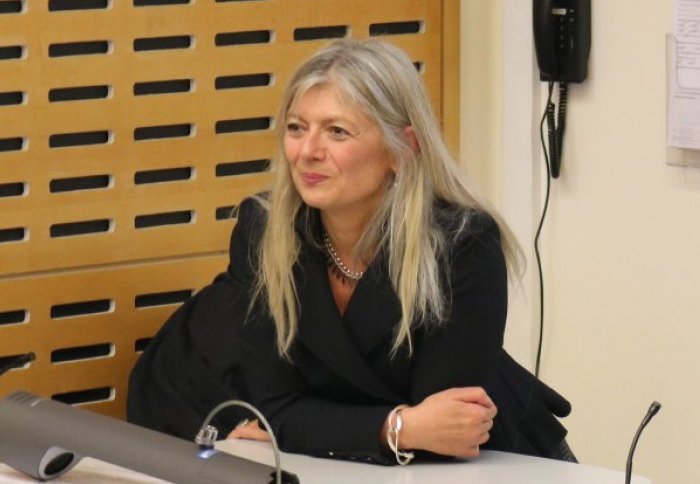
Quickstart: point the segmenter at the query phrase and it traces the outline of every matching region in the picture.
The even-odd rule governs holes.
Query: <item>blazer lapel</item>
[[[335,372],[362,390],[375,396],[390,401],[397,401],[399,397],[396,392],[380,380],[364,359],[355,342],[340,315],[331,292],[328,280],[325,255],[317,249],[304,243],[299,259],[299,267],[304,268],[297,275],[300,304],[302,309],[299,322],[298,339],[303,344]],[[364,297],[372,293],[374,284],[365,284],[363,276],[350,303],[353,308],[349,307],[345,317],[351,325],[355,320],[367,328],[366,337],[360,342],[363,349],[376,344],[391,330],[391,322],[383,318],[381,312],[370,317],[367,308],[377,309],[389,304],[385,301],[377,305],[373,301],[361,302],[357,297]],[[369,318],[360,322],[363,317]]]
[[[393,290],[388,275],[382,268],[381,260],[376,260],[368,268],[358,285],[350,301],[344,318],[348,329],[361,353],[366,356],[381,343],[385,343],[393,337],[393,333],[401,314],[399,302]]]

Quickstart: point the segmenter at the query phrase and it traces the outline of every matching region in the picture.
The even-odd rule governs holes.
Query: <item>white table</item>
[[[294,454],[282,453],[282,468],[298,475],[301,484],[371,484],[375,483],[390,484],[560,484],[624,484],[624,473],[596,467],[492,451],[483,451],[477,460],[436,463],[414,463],[405,467],[388,467],[337,460],[316,458]],[[90,458],[85,458],[75,468],[51,482],[85,484],[121,483],[125,484],[164,483],[157,479]],[[251,460],[274,465],[274,457],[269,444],[256,442],[228,440],[219,442],[217,448]],[[0,463],[0,482],[9,484],[37,482]],[[652,484],[648,478],[636,476],[632,479],[632,484]]]

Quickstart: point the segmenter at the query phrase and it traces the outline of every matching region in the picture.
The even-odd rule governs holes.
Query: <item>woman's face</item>
[[[361,109],[347,105],[340,100],[333,85],[316,86],[306,92],[290,109],[287,116],[284,140],[284,152],[289,163],[294,184],[306,205],[319,209],[329,216],[344,215],[367,220],[375,211],[387,185],[387,181],[395,171],[395,160],[384,144],[380,129]]]

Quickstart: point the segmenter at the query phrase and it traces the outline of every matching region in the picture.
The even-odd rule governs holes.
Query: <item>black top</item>
[[[418,327],[413,333],[414,354],[409,357],[404,347],[393,359],[389,354],[401,310],[381,253],[368,267],[350,299],[344,316],[340,316],[329,286],[326,254],[319,244],[302,236],[302,250],[293,270],[300,303],[298,332],[289,362],[276,355],[274,325],[260,305],[249,311],[250,293],[254,278],[254,249],[258,246],[265,220],[265,212],[253,199],[241,203],[238,222],[231,238],[229,269],[182,307],[166,323],[147,348],[131,374],[127,416],[132,422],[191,439],[209,410],[222,401],[238,397],[256,406],[269,419],[282,451],[364,460],[385,464],[396,463],[379,442],[379,431],[388,413],[399,403],[418,404],[427,396],[452,387],[483,386],[498,408],[490,439],[482,448],[550,457],[567,434],[554,415],[567,416],[570,404],[510,358],[503,348],[507,303],[507,275],[496,222],[485,213],[470,212],[465,229],[455,232],[464,213],[443,203],[437,212],[437,224],[448,240],[440,261],[445,268],[443,285],[448,303],[447,319],[437,326]],[[236,409],[223,412],[215,421],[222,433],[229,431],[245,413]],[[296,227],[310,226],[313,233],[321,233],[318,212],[309,209]]]

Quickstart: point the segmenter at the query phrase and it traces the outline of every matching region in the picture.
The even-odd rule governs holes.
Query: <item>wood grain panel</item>
[[[106,406],[104,402],[88,402],[86,406],[104,407],[111,414],[123,416],[127,376],[138,355],[134,345],[138,339],[151,337],[179,304],[172,304],[143,308],[135,308],[135,299],[139,295],[182,290],[196,291],[211,281],[215,275],[226,269],[227,257],[222,255],[192,257],[164,262],[151,262],[79,271],[54,273],[0,280],[0,314],[23,309],[28,313],[25,321],[17,324],[0,325],[0,358],[32,351],[38,356],[28,367],[12,370],[0,378],[0,395],[22,388],[43,395],[52,396],[56,394],[94,388],[108,387],[114,389],[114,405]],[[60,363],[51,363],[51,353],[58,349],[110,342],[114,347],[114,353],[107,357]],[[59,318],[52,317],[52,307],[94,300],[111,300],[110,309],[106,312]]]

